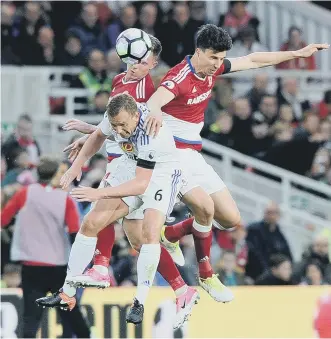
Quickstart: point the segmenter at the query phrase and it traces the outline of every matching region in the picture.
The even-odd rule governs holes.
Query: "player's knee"
[[[207,225],[211,223],[214,216],[214,203],[212,199],[211,199],[209,195],[207,199],[207,197],[197,205],[193,212],[195,218],[199,223],[203,225]]]
[[[225,218],[224,219],[224,215],[222,218],[215,218],[215,220],[221,224],[221,226],[227,229],[233,229],[241,225],[241,217],[240,213],[238,209],[236,209]],[[220,220],[217,220],[218,219]]]
[[[103,220],[103,219],[92,213],[90,213],[84,217],[82,224],[81,231],[84,235],[91,236],[95,236],[97,235],[99,231],[101,231],[104,226],[106,226],[104,221]]]

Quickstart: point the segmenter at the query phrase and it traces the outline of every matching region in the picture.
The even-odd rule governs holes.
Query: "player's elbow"
[[[145,193],[147,189],[149,184],[149,180],[139,180],[138,178],[137,183],[137,188],[138,194],[136,195],[141,195]]]

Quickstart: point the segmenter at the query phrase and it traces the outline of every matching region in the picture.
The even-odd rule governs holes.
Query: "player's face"
[[[137,126],[139,119],[139,112],[137,112],[133,115],[128,112],[124,110],[121,110],[118,115],[114,117],[110,117],[109,120],[112,127],[115,131],[118,134],[123,138],[128,139],[134,132]]]
[[[198,48],[196,52],[197,52],[198,56],[198,68],[197,72],[203,74],[207,76],[209,75],[213,75],[220,67],[223,64],[225,56],[226,56],[226,52],[220,52],[214,53],[216,52],[210,49],[202,50]]]
[[[155,67],[157,63],[156,59],[153,54],[152,52],[147,59],[139,63],[129,66],[127,72],[130,79],[135,80],[139,80],[145,77],[149,72],[149,71]]]

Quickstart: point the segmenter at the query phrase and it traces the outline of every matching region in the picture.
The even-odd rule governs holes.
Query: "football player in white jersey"
[[[144,120],[148,112],[147,105],[137,104],[129,94],[120,94],[113,97],[109,102],[107,108],[108,122],[105,118],[97,130],[88,139],[71,167],[61,179],[62,188],[67,188],[73,180],[80,176],[82,166],[95,152],[99,150],[106,138],[112,137],[120,144],[130,144],[121,158],[116,173],[110,175],[107,179],[110,187],[96,189],[88,188],[75,188],[70,194],[79,201],[98,201],[90,214],[102,221],[95,223],[91,217],[85,219],[89,222],[84,222],[77,236],[80,242],[80,247],[75,246],[76,240],[72,248],[69,259],[67,281],[73,276],[81,274],[92,259],[95,249],[98,232],[109,223],[124,217],[129,213],[140,208],[144,211],[144,216],[142,230],[142,238],[143,244],[140,251],[137,264],[138,284],[136,296],[127,317],[127,321],[136,324],[142,322],[144,310],[144,303],[154,279],[159,261],[161,251],[159,242],[161,229],[167,216],[171,212],[181,185],[181,173],[180,164],[172,134],[164,123],[157,138],[148,137],[143,128]],[[56,305],[70,301],[64,299],[61,290],[52,296],[39,301],[40,305]],[[197,291],[192,298],[192,306],[198,298]],[[86,245],[82,248],[82,243]]]

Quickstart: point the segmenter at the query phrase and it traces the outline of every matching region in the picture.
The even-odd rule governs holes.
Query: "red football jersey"
[[[140,80],[136,80],[125,82],[124,78],[127,72],[123,72],[114,77],[112,85],[112,90],[109,96],[113,96],[122,93],[127,93],[131,95],[137,102],[145,103],[151,96],[155,90],[154,84],[150,75],[151,74],[147,74],[144,78]]]
[[[202,144],[200,134],[204,120],[204,113],[208,105],[212,90],[218,75],[228,73],[231,68],[230,61],[226,59],[220,68],[212,75],[201,78],[196,74],[188,55],[181,63],[169,70],[162,80],[160,84],[175,95],[174,99],[162,108],[164,115],[164,119],[172,130],[176,141],[177,147],[184,148],[188,147],[200,150]]]

